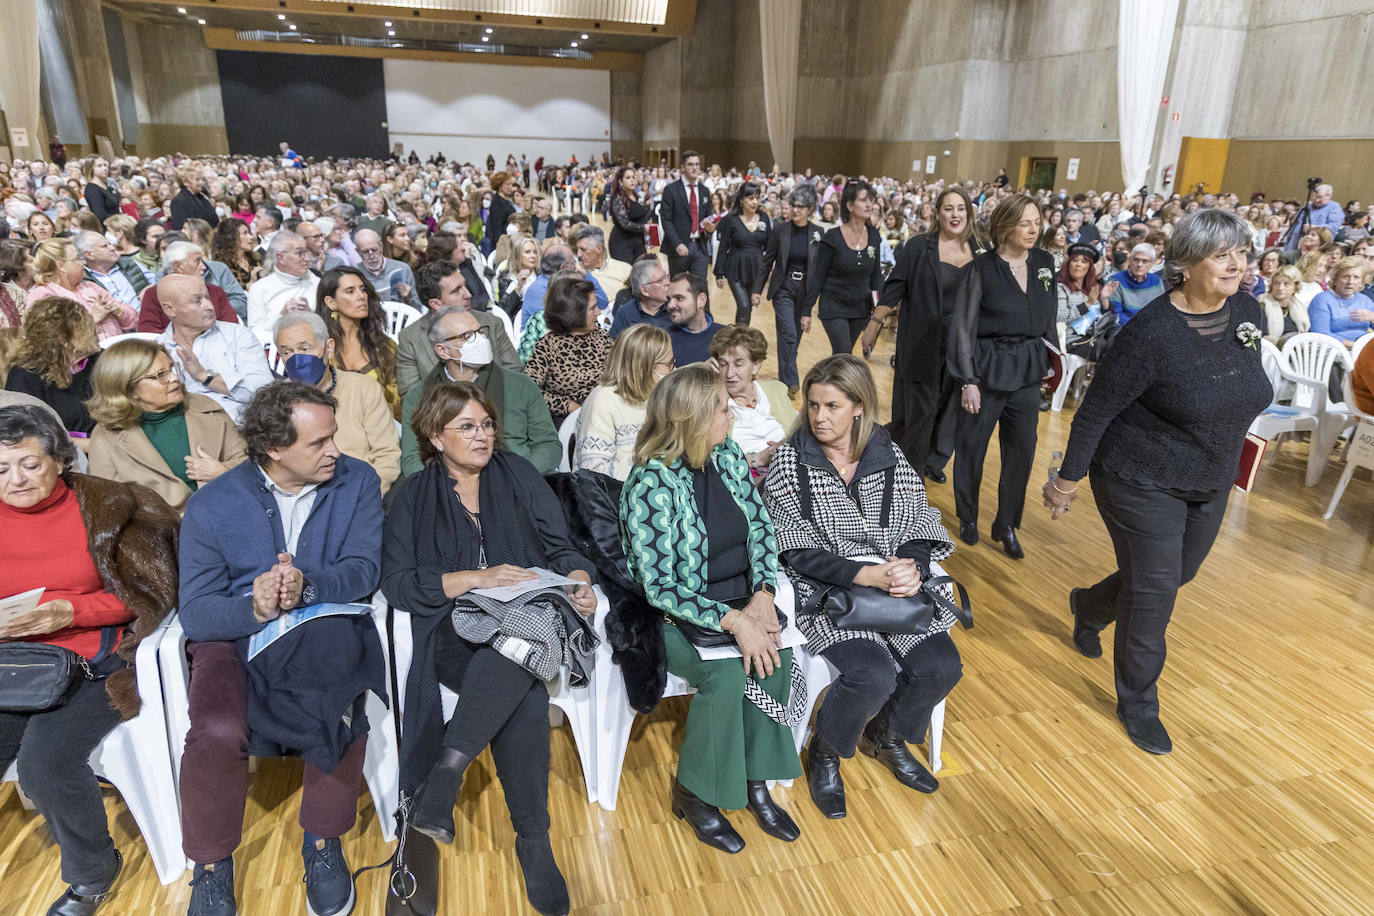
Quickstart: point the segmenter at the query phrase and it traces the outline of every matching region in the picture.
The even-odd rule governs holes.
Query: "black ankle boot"
[[[732,854],[737,853],[744,848],[744,840],[734,829],[719,809],[708,804],[690,792],[675,779],[672,792],[671,811],[677,818],[686,820],[702,843]]]
[[[545,916],[562,916],[570,911],[570,900],[565,881],[554,858],[548,836],[544,834],[538,837],[528,838],[516,836],[516,853],[522,869],[528,899],[534,909]]]
[[[908,787],[927,794],[935,792],[939,785],[938,780],[911,753],[905,741],[891,732],[886,723],[876,716],[865,728],[859,744],[860,751],[884,764],[897,778],[900,782]]]
[[[456,829],[453,812],[456,797],[461,787],[464,773],[470,758],[465,754],[446,747],[427,777],[416,791],[412,811],[411,829],[440,842],[450,844],[454,841]]]
[[[389,877],[385,911],[387,916],[436,916],[440,874],[438,850],[433,839],[413,830],[407,830],[398,824],[398,832],[404,834],[404,840],[399,847]]]
[[[769,835],[787,842],[795,841],[800,835],[800,831],[788,813],[772,800],[765,781],[747,781],[748,808],[755,816],[762,830]]]
[[[48,916],[92,916],[110,894],[115,881],[122,870],[122,855],[115,849],[115,866],[114,873],[107,882],[97,885],[71,885],[62,896],[52,903],[47,912]]]
[[[1083,589],[1077,588],[1071,590],[1069,594],[1069,603],[1074,622],[1072,641],[1083,656],[1090,658],[1100,658],[1103,653],[1099,631],[1083,622],[1080,604]]]
[[[842,779],[840,772],[840,756],[817,729],[813,734],[808,748],[807,765],[808,787],[814,803],[827,818],[836,819],[845,817],[847,813]]]

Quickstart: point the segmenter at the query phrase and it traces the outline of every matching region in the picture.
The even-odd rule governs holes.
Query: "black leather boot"
[[[1069,596],[1069,602],[1074,621],[1072,640],[1081,654],[1089,658],[1100,658],[1103,653],[1099,631],[1083,623],[1079,603],[1083,589],[1071,589]]]
[[[527,897],[534,909],[545,916],[562,916],[570,911],[570,900],[565,881],[554,859],[548,835],[530,838],[516,836],[516,853],[521,866],[526,888]]]
[[[892,734],[885,721],[876,716],[865,728],[859,743],[859,750],[866,755],[874,758],[891,770],[901,783],[918,791],[929,794],[935,792],[939,786],[938,780],[913,756],[904,740]]]
[[[1008,526],[1002,526],[994,525],[991,531],[992,539],[1002,544],[1004,552],[1009,556],[1015,559],[1024,559],[1024,551],[1019,542],[1015,528]]]
[[[787,842],[795,841],[800,835],[800,830],[790,816],[771,798],[765,781],[747,781],[748,808],[755,816],[762,830],[769,835]]]
[[[676,817],[686,820],[702,843],[732,854],[740,852],[745,846],[744,840],[734,829],[719,809],[706,803],[686,789],[675,779],[672,791],[671,810]]]
[[[813,734],[808,747],[807,766],[808,787],[814,803],[827,818],[836,819],[845,817],[847,813],[842,779],[840,772],[840,756],[817,729]]]
[[[387,916],[436,916],[440,876],[437,844],[429,837],[398,824],[398,831],[403,838],[390,870],[385,912]]]
[[[971,546],[977,544],[979,540],[979,535],[976,522],[972,521],[960,521],[959,538],[965,543]]]
[[[451,844],[454,840],[456,829],[453,812],[457,794],[461,787],[464,773],[470,759],[467,755],[446,747],[426,778],[416,791],[411,816],[411,829],[445,844]]]
[[[47,916],[92,916],[108,896],[122,869],[122,855],[115,849],[115,871],[108,881],[100,885],[70,885],[63,895],[53,902],[47,912]]]

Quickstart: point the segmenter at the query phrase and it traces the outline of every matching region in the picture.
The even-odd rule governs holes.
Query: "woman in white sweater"
[[[624,481],[632,468],[636,439],[645,419],[645,404],[658,381],[675,368],[671,340],[664,329],[648,323],[638,323],[622,332],[616,339],[599,383],[585,399],[578,418],[573,468],[596,471]]]

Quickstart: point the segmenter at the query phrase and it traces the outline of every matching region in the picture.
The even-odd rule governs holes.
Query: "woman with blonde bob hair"
[[[636,441],[646,417],[646,404],[656,384],[674,368],[671,339],[664,329],[644,322],[630,327],[617,338],[612,348],[599,384],[586,398],[578,419],[573,467],[602,473],[624,481],[633,467]]]
[[[767,780],[796,778],[801,772],[789,727],[762,708],[788,704],[791,651],[779,649],[780,626],[774,600],[777,589],[777,548],[771,523],[751,477],[742,448],[728,435],[732,416],[727,393],[717,370],[700,362],[673,371],[653,389],[635,451],[635,465],[620,493],[621,538],[629,567],[650,605],[665,616],[662,631],[667,670],[687,681],[697,691],[690,705],[670,802],[674,816],[688,821],[700,842],[731,854],[741,851],[745,843],[719,809],[749,808],[767,834],[791,842],[801,835],[794,821],[768,795]],[[697,645],[732,645],[741,651],[743,666],[734,658],[702,660]]]
[[[936,509],[928,505],[920,478],[886,429],[876,422],[878,399],[874,380],[864,361],[843,353],[817,362],[803,381],[804,418],[786,442],[777,448],[763,494],[775,526],[781,558],[797,591],[798,621],[812,652],[820,653],[839,673],[821,709],[808,751],[808,783],[813,802],[830,819],[847,815],[839,759],[852,757],[856,748],[881,761],[905,786],[926,793],[935,792],[939,781],[908,751],[907,742],[921,742],[928,730],[933,710],[959,680],[963,666],[948,631],[956,621],[951,613],[941,611],[924,634],[897,634],[839,629],[812,599],[820,589],[867,586],[899,599],[915,595],[930,576],[932,562],[946,559],[955,549]]]
[[[157,493],[180,514],[192,492],[246,459],[245,442],[233,422],[218,402],[206,396],[186,393],[170,355],[155,342],[135,339],[117,342],[103,352],[93,374],[93,394],[87,409],[98,424],[89,442],[92,475],[146,487]]]

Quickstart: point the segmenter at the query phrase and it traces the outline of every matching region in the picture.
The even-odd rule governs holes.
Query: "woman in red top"
[[[81,680],[56,707],[39,713],[0,710],[0,773],[16,761],[19,783],[45,820],[61,851],[62,874],[71,886],[48,912],[93,914],[119,874],[122,862],[109,834],[100,788],[87,758],[118,722],[137,714],[139,701],[132,663],[138,640],[155,628],[176,602],[178,516],[159,498],[147,489],[71,473],[76,448],[55,418],[39,407],[13,406],[0,409],[0,593],[6,596],[43,588],[38,606],[30,613],[0,623],[0,640],[27,640],[61,646],[85,658],[96,679]]]

